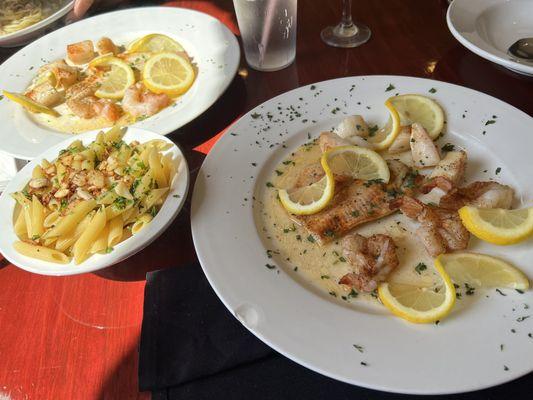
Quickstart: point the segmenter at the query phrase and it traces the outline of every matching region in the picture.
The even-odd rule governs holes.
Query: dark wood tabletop
[[[196,174],[211,143],[195,149],[221,132],[237,118],[252,108],[276,95],[300,86],[324,80],[346,76],[384,74],[424,77],[458,84],[492,95],[532,115],[533,78],[524,77],[483,59],[467,50],[454,39],[446,25],[445,15],[448,4],[447,0],[369,0],[353,2],[353,17],[371,27],[372,36],[369,42],[358,48],[340,49],[326,46],[320,39],[320,29],[340,20],[341,0],[300,0],[298,6],[297,56],[294,64],[278,72],[257,72],[247,67],[243,58],[237,75],[228,89],[216,103],[200,117],[168,136],[182,147],[191,171],[191,188],[185,208],[163,235],[140,253],[117,265],[97,273],[66,277],[46,277],[28,273],[11,265],[0,256],[0,399],[4,393],[14,399],[126,399],[149,398],[149,394],[138,392],[137,382],[138,352],[145,274],[149,271],[166,268],[176,268],[197,261],[190,230],[190,199]],[[238,35],[232,1],[177,1],[165,4],[197,9],[217,17]],[[5,60],[18,49],[1,49],[0,60]],[[125,6],[138,6],[141,2],[130,2]]]

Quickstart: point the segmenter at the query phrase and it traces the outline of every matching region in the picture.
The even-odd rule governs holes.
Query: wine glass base
[[[366,25],[360,24],[354,24],[350,27],[345,27],[341,24],[327,27],[321,31],[321,39],[327,44],[331,46],[345,48],[350,48],[357,47],[367,42],[371,36],[371,31]]]

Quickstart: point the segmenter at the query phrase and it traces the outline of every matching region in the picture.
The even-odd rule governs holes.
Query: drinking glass
[[[296,50],[296,34],[297,0],[234,0],[234,5],[247,63],[254,69],[262,71],[275,71],[285,68],[294,61]]]
[[[328,45],[336,47],[349,48],[356,47],[367,42],[371,35],[371,31],[366,25],[353,22],[351,12],[351,0],[343,0],[342,18],[340,23],[335,26],[329,26],[322,30],[321,35],[322,40]]]

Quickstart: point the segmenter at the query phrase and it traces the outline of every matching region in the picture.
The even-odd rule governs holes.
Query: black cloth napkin
[[[139,374],[140,391],[152,391],[152,400],[227,399],[233,400],[336,399],[367,399],[371,400],[408,399],[414,396],[387,393],[362,388],[335,381],[302,367],[269,348],[247,330],[225,307],[212,290],[199,265],[189,266],[152,272],[147,275],[140,349]],[[453,396],[428,396],[436,399],[487,400],[506,398],[517,398],[530,399],[533,395],[533,373],[522,378],[495,388]]]

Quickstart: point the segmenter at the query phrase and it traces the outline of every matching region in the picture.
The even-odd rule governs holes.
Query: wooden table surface
[[[98,273],[67,277],[48,277],[31,274],[10,265],[0,257],[0,399],[4,393],[14,399],[146,399],[150,394],[137,392],[138,349],[146,271],[175,267],[197,261],[190,230],[190,193],[189,199],[180,215],[160,238],[142,252],[115,266]],[[300,0],[298,7],[298,32],[297,55],[295,63],[281,72],[263,73],[249,69],[242,60],[239,73],[224,95],[203,115],[169,136],[184,149],[191,170],[192,182],[204,158],[202,153],[193,149],[223,130],[241,115],[262,102],[285,91],[314,82],[345,76],[375,74],[406,75],[436,79],[466,86],[499,98],[533,115],[533,79],[518,75],[478,57],[461,46],[448,31],[445,20],[447,0],[376,0],[354,1],[353,17],[365,22],[372,29],[372,39],[361,47],[347,50],[328,47],[322,43],[319,34],[322,27],[339,21],[341,1]],[[166,4],[198,9],[217,17],[239,35],[231,1],[205,1],[174,1]],[[0,51],[0,61],[9,57],[15,50],[4,49]]]

